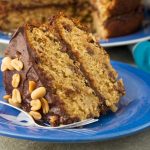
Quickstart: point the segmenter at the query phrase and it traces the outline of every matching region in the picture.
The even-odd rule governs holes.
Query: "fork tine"
[[[73,128],[83,126],[99,121],[95,119],[93,119],[83,122],[80,123],[72,126],[73,127],[75,127]]]
[[[71,132],[78,135],[83,135],[81,134],[86,135],[88,135],[91,134],[89,135],[97,133],[96,131],[88,129],[65,129],[69,132]]]
[[[43,126],[36,124],[36,126],[37,126],[44,129],[70,129],[74,128],[79,127],[93,123],[98,121],[98,119],[89,119],[85,120],[78,122],[66,125],[59,126],[57,127],[47,126]]]
[[[71,128],[79,127],[93,123],[98,121],[98,119],[86,119],[88,120],[84,120],[80,122],[78,122],[71,124],[66,125],[58,127],[59,128],[65,128],[63,129],[68,128],[68,129]]]

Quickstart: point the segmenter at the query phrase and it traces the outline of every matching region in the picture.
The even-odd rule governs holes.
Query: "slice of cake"
[[[37,25],[26,25],[18,29],[12,38],[8,47],[5,52],[5,58],[3,59],[1,69],[3,72],[4,83],[7,95],[3,98],[7,99],[10,104],[20,107],[27,112],[39,123],[47,122],[54,126],[75,122],[89,118],[97,118],[108,111],[109,109],[115,112],[117,109],[117,105],[120,99],[125,93],[125,92],[122,80],[118,80],[118,76],[116,72],[111,66],[109,56],[105,51],[95,40],[91,33],[87,33],[79,24],[61,15],[51,18],[49,24]]]

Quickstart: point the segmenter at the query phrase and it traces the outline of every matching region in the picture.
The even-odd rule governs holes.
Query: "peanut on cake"
[[[59,15],[51,18],[49,23],[41,25],[32,25],[28,24],[19,28],[12,38],[8,47],[5,51],[5,56],[2,62],[1,70],[3,71],[3,76],[6,93],[4,97],[9,103],[22,109],[29,113],[34,118],[36,122],[41,124],[46,122],[51,124],[53,126],[58,126],[63,124],[67,124],[83,120],[89,118],[98,118],[109,110],[116,111],[117,109],[117,105],[120,99],[125,93],[124,87],[122,79],[118,79],[118,75],[111,65],[109,57],[105,50],[97,43],[91,33],[89,33],[77,22],[67,18],[62,15]]]

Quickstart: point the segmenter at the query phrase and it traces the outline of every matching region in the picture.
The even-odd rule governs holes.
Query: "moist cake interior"
[[[28,25],[27,34],[28,40],[30,41],[30,45],[35,52],[38,58],[38,65],[37,63],[38,68],[42,70],[43,72],[49,79],[52,82],[51,89],[53,93],[54,94],[59,96],[61,100],[64,104],[65,109],[70,116],[73,117],[80,116],[80,119],[85,119],[89,117],[98,117],[100,112],[99,105],[100,102],[98,98],[95,94],[93,89],[88,86],[88,82],[83,75],[79,68],[78,63],[74,61],[70,58],[68,54],[63,51],[63,46],[55,34],[55,32],[52,28],[50,29],[45,29],[48,28],[43,26],[39,28],[37,27],[29,27]]]

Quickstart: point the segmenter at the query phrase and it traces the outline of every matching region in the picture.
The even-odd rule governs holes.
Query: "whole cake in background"
[[[140,27],[142,23],[143,17],[143,10],[141,0],[84,0],[40,0],[36,1],[24,0],[10,0],[8,1],[4,0],[0,0],[0,30],[5,31],[13,31],[24,23],[30,22],[35,23],[43,23],[47,22],[49,17],[52,15],[58,14],[59,12],[63,12],[66,16],[75,18],[81,22],[90,29],[93,33],[96,33],[97,37],[103,39],[129,34],[136,31]]]
[[[75,21],[67,18],[62,15],[51,18],[49,23],[38,25],[28,24],[19,28],[12,38],[8,47],[5,51],[5,56],[2,62],[1,69],[3,72],[3,76],[6,93],[4,97],[11,104],[21,108],[27,112],[40,124],[49,123],[53,126],[58,126],[63,124],[67,124],[90,118],[98,118],[109,110],[116,112],[118,108],[117,107],[120,99],[125,93],[125,91],[122,79],[118,79],[118,75],[111,65],[109,56],[106,52],[96,41],[92,34],[83,29],[82,25]]]

